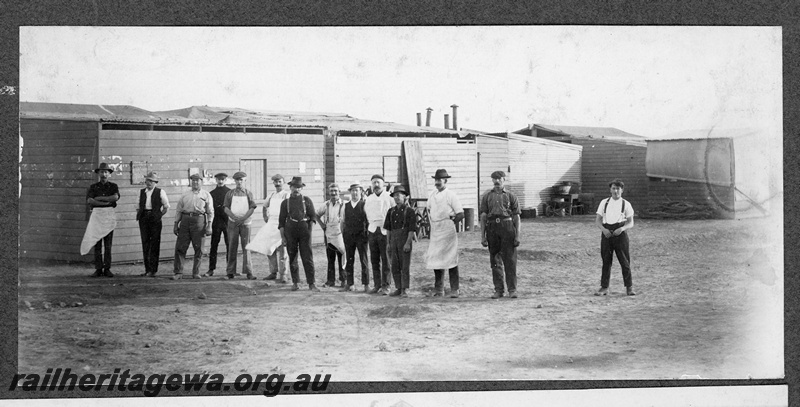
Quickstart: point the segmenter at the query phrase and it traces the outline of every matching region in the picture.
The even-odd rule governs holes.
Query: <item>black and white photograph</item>
[[[779,379],[784,377],[784,252],[782,27],[751,26],[574,26],[200,27],[22,26],[19,32],[19,215],[18,366],[20,386],[37,386],[54,367],[107,384],[127,370],[142,389],[157,375],[197,375],[197,380],[241,382],[263,391],[284,375],[286,383],[305,380],[310,390],[332,382]],[[378,405],[423,405],[390,400]]]

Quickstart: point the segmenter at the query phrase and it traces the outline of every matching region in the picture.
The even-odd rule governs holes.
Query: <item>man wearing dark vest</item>
[[[311,291],[316,292],[320,291],[315,284],[315,273],[313,255],[311,247],[312,229],[316,216],[313,203],[309,197],[304,196],[301,192],[305,185],[302,181],[302,177],[296,176],[288,184],[291,190],[290,196],[281,203],[278,226],[281,233],[282,240],[287,249],[290,265],[290,269],[293,285],[291,291],[299,291],[299,267],[297,258],[299,253],[302,260],[307,282]]]
[[[624,183],[618,178],[609,183],[611,197],[602,200],[597,210],[595,224],[602,231],[601,240],[601,252],[602,262],[601,287],[594,295],[600,296],[608,294],[611,266],[615,252],[620,264],[627,295],[631,296],[636,295],[633,289],[630,263],[629,240],[626,231],[634,226],[634,211],[630,203],[622,198]]]
[[[356,250],[358,250],[359,259],[361,264],[361,281],[364,286],[364,292],[369,292],[369,276],[370,270],[367,258],[368,230],[369,222],[367,218],[362,197],[362,189],[361,185],[356,183],[351,185],[349,189],[351,196],[350,202],[345,203],[343,224],[343,228],[342,232],[345,246],[346,256],[345,275],[346,273],[346,286],[340,291],[351,291],[354,284],[354,263]]]
[[[142,276],[154,277],[158,269],[160,250],[160,245],[162,226],[162,218],[167,212],[170,207],[168,199],[165,191],[155,186],[158,182],[158,177],[156,172],[149,172],[145,178],[146,188],[140,190],[139,202],[136,219],[139,223],[140,234],[142,243],[143,255],[145,270]]]
[[[212,228],[211,241],[209,251],[209,269],[205,276],[213,276],[217,261],[217,255],[221,237],[224,237],[224,242],[226,246],[226,265],[227,263],[227,249],[229,244],[228,233],[228,217],[224,215],[224,203],[226,195],[232,190],[224,185],[228,176],[226,173],[219,173],[215,175],[217,187],[209,192],[214,202],[214,212],[216,215],[213,221]]]

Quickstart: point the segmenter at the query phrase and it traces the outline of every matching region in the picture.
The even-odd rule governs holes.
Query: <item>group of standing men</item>
[[[390,194],[386,189],[383,177],[378,174],[371,176],[371,192],[365,196],[362,186],[356,182],[349,187],[350,201],[342,201],[338,184],[328,185],[329,199],[316,211],[310,198],[301,193],[305,185],[299,176],[288,182],[291,191],[284,191],[284,178],[279,173],[271,177],[276,190],[265,199],[262,215],[266,224],[251,241],[252,216],[257,207],[251,192],[244,187],[247,175],[240,171],[234,174],[235,188],[226,187],[227,173],[216,174],[217,187],[209,193],[201,188],[202,177],[197,173],[190,176],[191,190],[182,195],[177,204],[173,231],[176,237],[173,280],[182,278],[184,261],[189,244],[195,249],[191,277],[199,280],[204,236],[212,235],[207,278],[214,275],[221,238],[226,242],[226,277],[232,280],[237,274],[237,254],[240,243],[243,251],[243,272],[248,279],[254,280],[249,250],[268,255],[270,273],[265,279],[284,283],[287,256],[293,291],[299,290],[299,257],[302,262],[309,290],[317,292],[311,242],[313,223],[319,223],[324,232],[328,265],[325,287],[335,287],[337,262],[342,291],[353,291],[355,253],[358,252],[364,293],[408,297],[411,253],[417,230],[416,212],[409,206],[407,190],[398,184]],[[482,245],[489,248],[495,299],[505,296],[506,288],[509,298],[517,298],[516,276],[517,248],[520,243],[520,209],[517,197],[504,186],[506,175],[502,170],[491,174],[493,188],[482,195],[480,202],[480,219],[482,226]],[[445,169],[438,169],[433,177],[435,189],[426,200],[430,225],[430,243],[425,258],[426,268],[435,270],[434,296],[444,296],[444,274],[448,270],[451,298],[459,298],[458,239],[456,226],[465,216],[457,195],[446,186],[450,176]],[[92,277],[111,276],[111,247],[116,220],[114,210],[120,197],[118,186],[107,179],[114,170],[104,162],[95,171],[99,176],[99,182],[91,185],[87,193],[87,203],[91,208],[91,214],[80,252],[85,255],[94,247],[96,270]],[[607,295],[612,257],[615,252],[621,265],[628,296],[633,294],[626,229],[633,227],[633,208],[621,196],[624,183],[615,179],[609,185],[612,197],[602,200],[597,212],[596,224],[602,230],[601,249],[603,264],[600,289],[595,295]],[[141,189],[136,218],[139,223],[145,269],[143,276],[153,277],[157,274],[162,224],[161,219],[171,207],[165,191],[157,187],[158,175],[151,171],[145,178],[146,187]],[[370,291],[367,250],[371,259],[373,285]],[[390,292],[390,279],[394,280],[395,290]]]

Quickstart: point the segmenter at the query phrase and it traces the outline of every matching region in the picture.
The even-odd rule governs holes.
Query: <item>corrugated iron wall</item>
[[[544,205],[550,198],[552,194],[552,186],[561,181],[581,182],[582,178],[581,149],[568,145],[561,146],[554,142],[535,140],[524,140],[520,136],[509,140],[508,145],[508,161],[511,169],[507,186],[519,197],[521,208],[536,208],[538,213],[543,213]]]
[[[86,192],[89,185],[98,181],[93,171],[97,166],[96,155],[97,149],[98,123],[22,119],[20,123],[20,133],[23,139],[22,160],[20,164],[21,192],[19,199],[19,257],[26,258],[71,261],[83,261],[91,258],[81,256],[79,252],[80,245],[87,223]]]
[[[595,202],[598,203],[601,199],[610,195],[608,183],[615,178],[621,179],[625,184],[623,197],[628,200],[635,206],[641,207],[647,202],[648,192],[648,181],[645,165],[647,146],[629,145],[621,143],[587,139],[573,138],[572,144],[583,146],[581,176],[582,182],[581,193],[595,193]],[[592,211],[597,209],[592,207]]]
[[[382,137],[346,136],[338,135],[336,141],[336,182],[342,185],[358,182],[365,186],[369,185],[372,174],[383,174],[384,156],[401,156],[401,145],[403,140],[417,140],[422,141],[425,171],[428,175],[427,181],[429,194],[434,188],[433,175],[438,168],[445,168],[452,177],[447,186],[455,191],[464,207],[477,208],[477,172],[476,163],[477,151],[475,143],[458,143],[455,137]]]
[[[657,210],[663,205],[676,202],[710,206],[718,218],[725,219],[735,218],[734,203],[734,188],[725,187],[696,182],[673,180],[672,181],[659,178],[649,178],[648,198],[645,205],[639,201],[630,200],[636,210],[644,209]]]

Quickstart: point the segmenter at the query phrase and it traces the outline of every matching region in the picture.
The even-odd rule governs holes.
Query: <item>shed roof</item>
[[[630,133],[611,127],[595,127],[573,126],[568,126],[545,124],[534,124],[533,127],[542,129],[547,131],[564,134],[568,136],[584,138],[591,138],[617,140],[632,141],[647,141],[646,137]]]
[[[341,113],[266,111],[238,108],[199,106],[193,106],[181,109],[153,112],[127,105],[98,105],[31,102],[20,102],[20,118],[137,123],[168,124],[207,124],[241,126],[286,127],[313,127],[328,128],[338,131],[385,133],[441,134],[464,137],[466,134],[453,130],[430,127],[421,127],[389,122],[360,119]]]
[[[731,138],[736,139],[748,137],[754,137],[763,136],[766,130],[754,128],[733,128],[727,129],[713,128],[711,129],[702,129],[686,130],[668,134],[664,136],[655,138],[648,139],[648,141],[688,140],[686,139],[694,140],[716,138]]]

